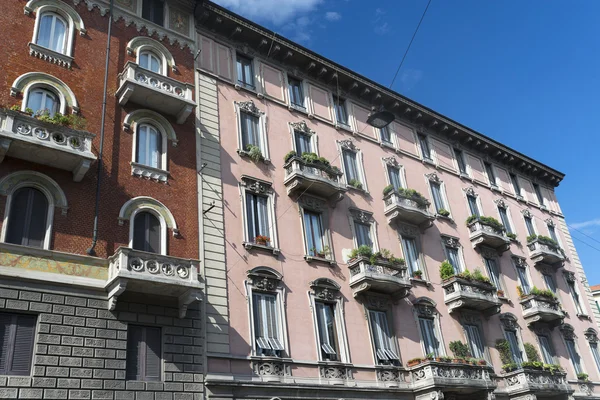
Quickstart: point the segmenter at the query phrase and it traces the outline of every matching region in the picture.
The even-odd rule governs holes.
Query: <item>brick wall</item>
[[[169,299],[162,299],[154,305],[140,302],[133,297],[128,301],[119,301],[116,311],[108,311],[104,293],[81,293],[54,288],[42,289],[34,285],[27,287],[15,284],[0,286],[0,311],[34,314],[38,316],[31,376],[0,376],[0,398],[39,399],[97,399],[134,400],[198,400],[202,398],[203,386],[203,336],[198,302],[191,305],[186,318],[178,319],[178,308],[169,306]],[[127,381],[125,377],[127,341],[127,330],[130,323],[162,327],[163,381],[157,382]]]

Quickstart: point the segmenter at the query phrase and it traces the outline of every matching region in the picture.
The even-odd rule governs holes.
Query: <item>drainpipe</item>
[[[100,143],[97,170],[97,180],[95,202],[94,224],[93,229],[93,236],[91,246],[86,251],[88,255],[94,256],[98,237],[98,218],[100,194],[101,182],[103,163],[103,152],[105,128],[106,109],[107,101],[107,89],[109,65],[111,41],[111,35],[114,0],[110,0],[107,36],[106,57],[105,62],[104,81],[103,96],[101,120],[100,137]]]

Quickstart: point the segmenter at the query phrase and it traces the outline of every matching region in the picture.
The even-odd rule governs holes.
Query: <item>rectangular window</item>
[[[525,295],[529,294],[530,290],[530,286],[528,281],[527,272],[526,268],[520,266],[516,266],[516,269],[519,280],[520,285],[522,290]]]
[[[153,327],[130,325],[128,326],[127,343],[126,376],[128,380],[157,381],[161,380],[162,353],[161,348],[162,342],[161,329],[157,327]]]
[[[536,235],[533,223],[532,218],[527,216],[524,216],[524,218],[526,226],[528,233],[528,235]]]
[[[312,153],[311,135],[306,134],[301,132],[295,131],[294,133],[294,137],[296,148],[296,152],[298,156],[302,156],[303,153]]]
[[[431,354],[435,357],[439,356],[439,341],[437,338],[435,327],[435,323],[434,319],[419,317],[419,323],[426,355]]]
[[[444,200],[442,194],[441,186],[439,183],[435,182],[430,182],[430,185],[436,211],[438,212],[441,210],[446,209],[444,202]]]
[[[519,341],[516,331],[506,331],[506,337],[509,343],[510,350],[513,357],[513,361],[520,366],[524,360]]]
[[[302,81],[295,78],[289,77],[288,80],[288,84],[290,100],[291,104],[296,107],[300,108],[305,109],[304,100]]]
[[[598,370],[600,371],[600,354],[597,343],[590,343],[591,352],[592,354]]]
[[[456,158],[459,170],[460,173],[464,175],[468,175],[467,170],[466,164],[464,159],[464,155],[462,151],[458,149],[454,149],[454,153]]]
[[[242,86],[254,90],[255,88],[254,81],[253,60],[238,54],[236,66],[237,66],[237,74],[238,84]]]
[[[493,166],[489,163],[485,162],[487,163],[484,163],[485,168],[488,178],[489,182],[492,187],[497,187],[496,178],[494,173]]]
[[[36,326],[36,317],[31,315],[25,315],[5,313],[0,313],[0,375],[30,375]]]
[[[513,232],[506,208],[502,207],[498,207],[498,211],[500,216],[501,221],[505,228],[507,233],[513,233]]]
[[[335,110],[338,124],[348,125],[348,117],[346,107],[346,101],[343,99],[338,98],[336,102],[335,103]]]
[[[469,195],[467,195],[468,204],[471,215],[474,215],[478,217],[480,216],[479,206],[478,205],[476,197]]]
[[[322,359],[329,361],[340,361],[339,352],[337,329],[335,314],[335,304],[320,302],[315,302],[316,307],[319,341]]]
[[[307,254],[311,255],[316,257],[324,252],[324,232],[322,222],[322,214],[310,211],[305,211],[304,214],[305,236],[307,247]]]
[[[246,192],[246,203],[248,238],[249,241],[256,241],[256,236],[265,236],[271,239],[269,222],[268,201],[268,197]]]
[[[485,350],[479,327],[480,326],[474,325],[465,325],[465,329],[472,356],[476,358],[482,359],[485,358]]]
[[[577,314],[581,314],[581,315],[585,314],[583,311],[580,301],[580,297],[574,282],[569,281],[568,284],[570,293],[575,305],[576,310]]]
[[[551,238],[557,243],[559,243],[557,234],[554,226],[550,225],[547,225],[548,231]]]
[[[554,353],[550,341],[548,337],[543,335],[539,335],[538,338],[540,345],[541,350],[543,359],[545,363],[550,364],[554,364]]]
[[[353,180],[360,181],[359,173],[358,172],[357,155],[355,152],[348,150],[343,150],[343,158],[345,170],[346,179],[348,184]]]
[[[557,292],[556,285],[554,279],[551,275],[545,274],[543,274],[543,278],[546,286],[548,290],[549,290],[556,294]]]
[[[146,19],[158,25],[163,26],[164,24],[164,0],[143,0],[142,5],[142,18]]]
[[[369,315],[371,326],[371,331],[374,342],[376,352],[377,364],[398,364],[400,360],[395,347],[392,341],[392,336],[389,327],[386,312],[374,311],[370,310]]]
[[[392,144],[390,132],[388,126],[384,126],[386,127],[380,128],[380,136],[381,142],[387,144],[391,145]]]
[[[432,160],[431,155],[429,144],[428,140],[426,136],[418,133],[418,137],[422,155],[423,159],[431,161]]]
[[[254,115],[243,112],[241,112],[240,116],[242,139],[242,150],[248,150],[248,145],[256,146],[262,149],[260,137],[260,121],[259,117]]]
[[[492,284],[499,290],[501,290],[502,289],[498,267],[495,259],[484,258],[485,262],[487,271]]]
[[[536,195],[537,200],[539,205],[544,205],[544,202],[542,193],[540,187],[537,183],[533,183],[533,187]]]
[[[580,357],[577,351],[574,340],[565,340],[566,345],[569,356],[576,373],[577,374],[583,373],[583,369],[582,369]]]
[[[279,329],[279,316],[277,304],[277,295],[254,292],[253,295],[253,310],[254,330],[258,355],[275,356],[281,356],[280,352],[284,350]]]
[[[517,176],[514,174],[510,173],[510,176],[511,182],[513,186],[514,191],[517,196],[521,197],[521,189],[518,180]]]
[[[401,180],[400,171],[400,169],[396,167],[389,165],[388,164],[387,168],[390,185],[392,185],[395,191],[403,187]]]
[[[402,238],[402,243],[404,255],[405,260],[409,271],[411,275],[416,271],[422,271],[420,257],[416,241],[414,238]]]
[[[373,242],[371,236],[371,225],[358,222],[354,220],[354,226],[356,237],[357,247],[364,245],[369,246],[367,247],[373,248]]]
[[[451,265],[453,266],[455,273],[459,273],[463,272],[462,263],[460,258],[460,254],[458,249],[453,247],[447,247],[446,245],[446,252],[447,258]]]

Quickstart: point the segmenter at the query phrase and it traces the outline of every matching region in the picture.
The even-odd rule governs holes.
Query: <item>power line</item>
[[[430,5],[432,0],[429,0],[427,5],[415,30],[407,48],[404,54],[396,72],[392,81],[389,87],[391,89],[403,64],[410,49],[418,31],[425,16]]]

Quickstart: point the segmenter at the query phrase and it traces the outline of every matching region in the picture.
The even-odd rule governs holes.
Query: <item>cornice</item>
[[[243,46],[250,48],[258,53],[268,51],[268,56],[285,64],[291,71],[295,68],[303,71],[312,78],[331,86],[337,81],[349,95],[373,106],[383,105],[395,113],[398,118],[408,122],[420,131],[433,132],[451,141],[460,143],[509,168],[531,177],[536,181],[555,187],[564,178],[564,174],[459,123],[403,96],[381,85],[311,51],[261,26],[209,1],[205,1],[198,6],[195,13],[197,28],[206,29],[213,34],[218,34],[228,41],[244,39],[250,40],[250,36],[239,34],[247,30],[251,32],[259,39],[254,45],[244,41]],[[229,25],[225,24],[225,20],[231,21]],[[302,56],[307,62],[301,62]]]

